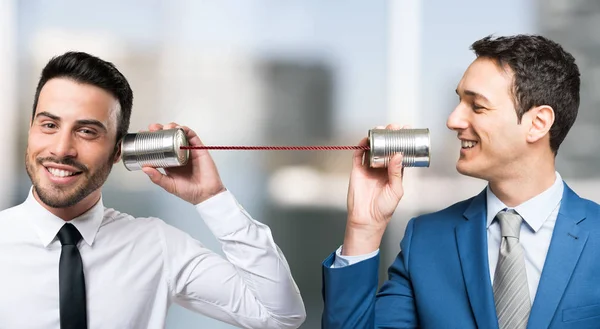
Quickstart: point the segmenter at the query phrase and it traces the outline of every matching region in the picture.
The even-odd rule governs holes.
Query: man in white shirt
[[[461,146],[457,169],[461,174],[485,180],[489,185],[477,195],[436,212],[415,217],[409,221],[401,245],[401,251],[388,271],[389,278],[378,291],[379,246],[385,230],[404,192],[402,185],[402,155],[397,155],[391,160],[387,173],[370,169],[361,163],[362,152],[355,153],[348,196],[348,217],[343,245],[323,262],[324,328],[483,328],[487,329],[562,328],[598,328],[600,319],[600,286],[597,279],[600,268],[600,205],[580,197],[567,185],[556,171],[555,160],[559,147],[576,120],[579,104],[580,73],[574,58],[558,44],[541,36],[516,35],[503,37],[486,37],[471,44],[476,58],[466,70],[456,89],[458,104],[447,120],[447,126],[456,132]],[[388,129],[399,129],[398,125],[389,125]]]
[[[22,203],[0,213],[0,328],[39,329],[85,329],[164,328],[168,309],[172,302],[209,317],[244,328],[298,328],[305,319],[304,305],[285,258],[275,243],[268,227],[252,218],[236,201],[233,195],[224,187],[209,153],[203,150],[192,152],[187,166],[165,169],[166,175],[153,168],[142,169],[153,182],[193,205],[221,244],[226,260],[185,233],[156,218],[137,218],[107,207],[102,202],[101,189],[114,163],[120,160],[120,140],[128,132],[133,96],[127,80],[112,64],[85,53],[68,52],[51,60],[43,70],[36,92],[27,146],[26,168],[33,185],[27,199]],[[202,145],[199,137],[189,128],[183,127],[191,145]],[[178,127],[174,122],[166,125],[154,124],[149,127],[151,131]]]

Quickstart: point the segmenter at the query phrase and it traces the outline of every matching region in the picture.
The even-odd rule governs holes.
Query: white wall
[[[0,0],[0,118],[2,118],[2,129],[0,129],[0,155],[2,155],[2,159],[0,167],[0,209],[8,207],[14,202],[15,188],[15,172],[17,163],[22,163],[19,159],[24,159],[21,154],[16,154],[17,146],[17,120],[18,114],[17,97],[16,44],[16,2],[12,0]]]

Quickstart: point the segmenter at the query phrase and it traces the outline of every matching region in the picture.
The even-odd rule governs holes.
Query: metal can
[[[188,161],[189,157],[189,150],[182,150],[181,147],[189,145],[184,130],[180,128],[176,128],[149,132],[129,133],[122,139],[122,160],[126,168],[131,171],[140,170],[144,166],[159,168],[176,167],[185,165]]]
[[[429,167],[430,163],[430,136],[429,129],[425,128],[423,129],[401,129],[397,130],[383,129],[375,129],[369,130],[368,136],[370,148],[368,152],[369,166],[372,168],[383,168],[388,166],[391,159],[396,153],[403,153],[403,167]]]

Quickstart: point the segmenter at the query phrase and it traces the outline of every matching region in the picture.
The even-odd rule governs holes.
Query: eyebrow
[[[465,95],[480,99],[485,102],[489,104],[491,104],[491,102],[483,95],[474,91],[470,90],[464,90],[464,93]],[[455,90],[455,91],[457,95],[460,95],[458,89]]]
[[[90,125],[95,126],[105,132],[107,132],[107,130],[106,126],[99,121],[98,120],[90,119],[81,119],[83,120],[78,120],[75,122],[79,125]],[[58,121],[62,121],[60,117],[45,111],[44,111],[37,113],[36,118],[42,116],[47,117],[53,120]]]

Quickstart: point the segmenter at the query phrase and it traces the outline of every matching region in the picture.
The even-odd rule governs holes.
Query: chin
[[[456,170],[461,174],[470,177],[482,179],[486,179],[486,176],[481,169],[478,168],[471,163],[466,162],[468,161],[463,160],[459,160],[456,165]]]
[[[38,196],[43,203],[53,208],[66,208],[71,207],[75,205],[85,198],[87,195],[83,194],[83,190],[79,189],[58,190],[53,187],[36,187],[36,191]]]

